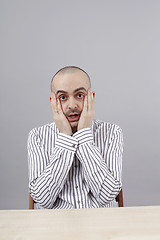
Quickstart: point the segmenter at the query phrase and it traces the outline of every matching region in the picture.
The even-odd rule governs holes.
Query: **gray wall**
[[[160,205],[160,190],[159,183],[160,161],[159,141],[160,129],[160,113],[159,108],[160,96],[159,92],[160,84],[160,0],[116,0],[112,1],[102,0],[86,0],[80,1],[70,0],[66,1],[54,0],[0,0],[0,64],[1,68],[0,75],[0,112],[1,116],[0,137],[0,209],[28,209],[28,173],[26,144],[29,130],[35,127],[52,121],[52,117],[49,98],[50,94],[50,81],[53,74],[60,68],[66,65],[77,65],[83,68],[91,75],[92,87],[96,92],[96,118],[118,124],[123,130],[125,145],[125,149],[123,161],[123,182],[125,206]]]

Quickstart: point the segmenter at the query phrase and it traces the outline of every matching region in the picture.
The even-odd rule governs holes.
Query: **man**
[[[29,133],[28,142],[29,178],[29,187],[30,193],[36,204],[36,208],[52,208],[56,209],[73,208],[88,208],[111,207],[122,186],[121,179],[123,142],[121,129],[116,125],[94,120],[94,111],[95,93],[91,91],[90,79],[87,73],[78,67],[70,66],[61,69],[52,77],[51,88],[52,94],[50,98],[51,102],[51,107],[53,114],[54,122],[41,127],[35,128]]]

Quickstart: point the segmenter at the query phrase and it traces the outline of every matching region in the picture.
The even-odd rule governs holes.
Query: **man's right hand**
[[[71,136],[72,134],[72,130],[70,125],[62,110],[60,102],[58,98],[56,98],[56,96],[54,92],[53,91],[51,98],[51,107],[53,115],[54,121],[60,132]]]

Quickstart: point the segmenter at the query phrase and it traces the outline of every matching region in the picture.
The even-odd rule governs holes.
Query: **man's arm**
[[[79,145],[76,153],[83,166],[84,172],[85,181],[86,181],[91,191],[94,196],[99,202],[102,207],[104,207],[117,196],[122,186],[121,180],[122,164],[123,141],[121,129],[117,125],[112,125],[109,135],[104,137],[105,133],[101,130],[101,134],[97,137],[101,137],[101,146],[97,147],[93,141],[93,136],[89,128],[84,129],[74,134],[79,143]]]
[[[77,147],[78,141],[74,138],[65,134],[60,133],[56,141],[55,146],[53,152],[50,156],[45,147],[41,142],[41,137],[36,129],[34,129],[29,133],[28,142],[28,152],[29,174],[29,185],[30,193],[35,202],[39,203],[42,207],[47,208],[52,208],[54,203],[56,199],[63,187],[69,171],[71,167],[75,153]]]
[[[100,148],[104,150],[101,150],[95,146],[93,140],[93,136],[90,129],[91,125],[94,115],[94,95],[89,88],[87,96],[84,101],[84,105],[80,120],[78,126],[78,132],[73,135],[78,141],[78,148],[76,154],[81,162],[84,169],[84,173],[85,179],[93,195],[98,199],[101,206],[104,206],[114,199],[120,191],[122,185],[121,180],[122,162],[123,142],[122,131],[118,126],[112,125],[112,129],[110,129],[110,139],[104,131],[105,128],[100,130],[99,138],[101,139]]]
[[[35,129],[30,132],[28,139],[28,150],[29,172],[29,185],[30,193],[35,202],[39,203],[42,207],[47,208],[52,208],[55,201],[57,197],[63,188],[66,179],[74,158],[76,149],[77,149],[78,142],[75,138],[71,137],[72,132],[71,127],[68,121],[64,115],[59,101],[56,97],[55,93],[52,93],[51,102],[51,106],[54,120],[60,132],[55,144],[54,150],[51,156],[48,155],[50,154],[46,151],[45,146],[39,143],[41,142],[39,134]],[[40,166],[45,166],[44,169]]]

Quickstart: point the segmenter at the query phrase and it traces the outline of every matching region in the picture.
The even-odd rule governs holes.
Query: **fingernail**
[[[93,92],[93,97],[95,97],[95,92]]]
[[[50,100],[51,102],[51,98],[50,96]]]

